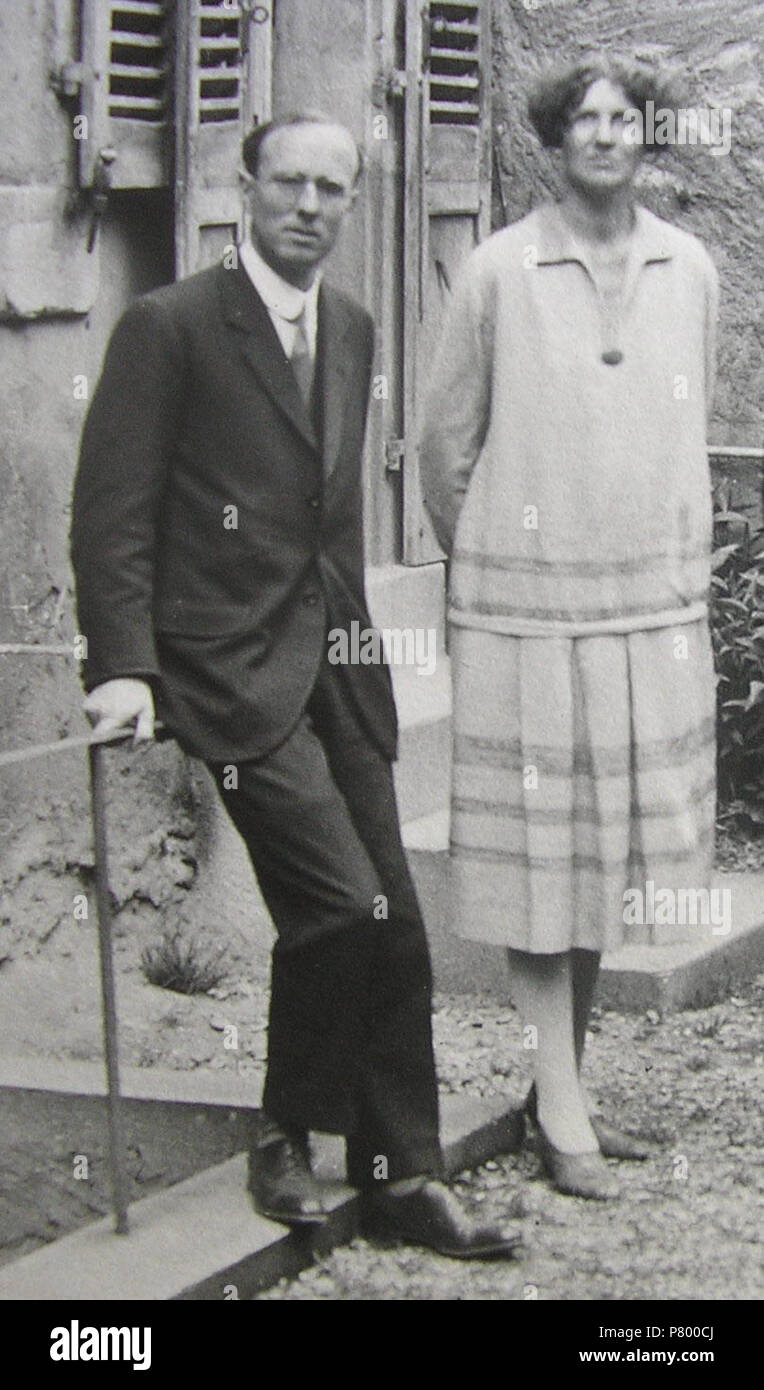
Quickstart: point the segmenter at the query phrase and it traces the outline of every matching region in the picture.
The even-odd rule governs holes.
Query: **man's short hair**
[[[252,177],[256,177],[259,171],[260,154],[262,146],[268,136],[279,130],[306,124],[318,124],[343,129],[347,129],[342,122],[321,111],[310,109],[288,113],[272,119],[253,128],[244,139],[242,147],[242,160],[247,171]],[[357,168],[355,183],[359,181],[363,172],[364,164],[363,151],[351,131],[347,131],[355,146],[357,157]]]
[[[605,79],[622,88],[630,104],[642,114],[644,130],[648,100],[654,102],[654,108],[673,108],[678,104],[672,77],[664,70],[652,64],[601,54],[590,54],[573,64],[548,70],[540,76],[530,96],[528,106],[530,119],[544,148],[557,148],[561,146],[572,116],[580,105],[589,87],[598,80]],[[655,141],[645,141],[645,149],[656,149]]]

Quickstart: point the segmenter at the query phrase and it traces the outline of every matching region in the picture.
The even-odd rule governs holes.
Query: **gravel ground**
[[[377,1247],[359,1239],[299,1276],[260,1295],[258,1300],[661,1300],[759,1300],[762,1295],[762,1198],[764,1194],[761,1011],[764,1000],[764,974],[738,995],[711,1007],[669,1016],[596,1013],[588,1048],[587,1081],[600,1113],[655,1141],[656,1155],[646,1163],[616,1164],[623,1195],[618,1202],[596,1203],[559,1195],[544,1180],[532,1147],[459,1176],[458,1188],[471,1208],[485,1216],[499,1215],[519,1189],[528,1212],[522,1223],[527,1250],[520,1261],[460,1263],[410,1247]],[[518,1097],[527,1085],[518,1020],[510,1009],[478,1004],[473,997],[439,997],[435,1014],[435,1033],[442,1090]]]
[[[266,1299],[471,1299],[740,1300],[761,1298],[762,1124],[762,975],[732,998],[708,1008],[669,1016],[596,1014],[588,1050],[587,1081],[603,1115],[654,1139],[657,1153],[647,1164],[618,1164],[624,1194],[619,1202],[600,1204],[564,1197],[549,1189],[531,1147],[461,1176],[460,1187],[468,1204],[497,1215],[519,1189],[524,1197],[527,1254],[521,1262],[460,1264],[410,1248],[377,1248],[359,1240],[296,1279],[260,1296]],[[120,1047],[123,1065],[245,1071],[255,1085],[263,1071],[266,1043],[267,994],[264,969],[253,969],[253,941],[230,939],[227,981],[210,995],[186,997],[147,984],[140,970],[140,948],[156,939],[156,924],[125,912],[118,918],[115,949],[119,989]],[[101,1060],[102,1051],[95,934],[71,923],[60,927],[36,955],[7,963],[0,974],[0,1010],[4,1017],[3,1046],[8,1053]],[[528,1076],[518,1020],[509,1006],[481,1002],[479,995],[437,995],[434,1028],[442,1091],[518,1099],[527,1090]],[[58,1189],[50,1188],[50,1212],[36,1187],[28,1205],[35,1221],[18,1229],[18,1190],[7,1244],[50,1238],[49,1225],[69,1230],[91,1215],[85,1207],[66,1205]],[[720,845],[720,868],[752,867],[761,847],[734,837]],[[230,1024],[238,1028],[238,1049],[229,1051],[225,1041]]]

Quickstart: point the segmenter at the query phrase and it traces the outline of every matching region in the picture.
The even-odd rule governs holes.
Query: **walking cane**
[[[102,739],[91,739],[89,743],[89,758],[96,897],[98,926],[104,1046],[106,1063],[110,1171],[116,1235],[128,1234],[124,1133],[122,1105],[119,1080],[118,1041],[112,942],[112,918],[108,866],[108,850],[106,812],[106,775],[104,743],[118,740],[108,736]],[[162,733],[161,726],[154,731],[158,736]],[[121,731],[121,742],[127,736]]]
[[[109,1164],[116,1234],[128,1234],[128,1224],[124,1159],[125,1149],[119,1077],[117,1025],[112,946],[112,920],[108,868],[106,809],[105,745],[123,743],[133,738],[133,732],[120,729],[99,735],[74,736],[53,742],[0,753],[0,767],[74,749],[88,748],[89,759],[96,899],[98,926],[103,1028],[106,1067],[109,1144]],[[154,736],[159,740],[165,731],[157,724]]]
[[[116,1235],[128,1234],[124,1130],[119,1078],[117,1021],[112,948],[112,917],[108,867],[108,844],[107,837],[105,744],[125,741],[133,735],[123,730],[89,740],[89,756],[96,898],[98,925],[104,1047],[106,1060],[110,1171]],[[155,739],[160,740],[164,732],[161,725],[155,726]]]
[[[98,742],[90,742],[89,760],[96,896],[102,1000],[103,1031],[107,1078],[107,1096],[109,1139],[109,1161],[116,1234],[127,1234],[128,1228],[123,1121],[119,1080],[117,1025],[112,946],[112,923],[108,865],[108,851],[106,821],[106,783],[103,745]]]

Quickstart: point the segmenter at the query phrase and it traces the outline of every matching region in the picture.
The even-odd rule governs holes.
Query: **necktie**
[[[296,331],[291,357],[291,364],[302,396],[306,406],[310,408],[314,376],[314,362],[311,352],[307,334],[305,308],[295,321]]]

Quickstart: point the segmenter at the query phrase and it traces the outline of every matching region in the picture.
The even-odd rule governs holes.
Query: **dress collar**
[[[252,283],[269,311],[290,322],[296,321],[305,310],[311,319],[316,315],[321,276],[319,272],[309,290],[304,291],[286,281],[269,266],[248,237],[242,243],[239,249],[241,262]]]
[[[559,204],[550,202],[542,205],[536,210],[537,232],[536,240],[537,248],[536,264],[555,264],[575,260],[588,267],[588,260],[585,247],[565,220],[560,210]],[[641,205],[635,205],[635,223],[629,245],[632,264],[640,264],[671,259],[673,254],[667,243],[661,220]]]

